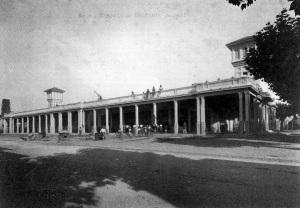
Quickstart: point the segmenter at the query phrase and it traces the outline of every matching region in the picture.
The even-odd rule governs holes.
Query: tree
[[[293,114],[293,109],[291,109],[291,106],[287,104],[283,103],[277,103],[276,106],[276,116],[282,121],[288,116],[294,115]]]
[[[246,62],[248,65],[248,70],[253,74],[256,79],[262,79],[268,83],[271,89],[285,101],[287,101],[292,105],[288,108],[294,110],[292,111],[300,113],[300,76],[299,78],[300,56],[300,23],[298,15],[300,15],[300,0],[288,0],[286,1],[291,2],[289,10],[293,10],[295,14],[295,18],[290,16],[285,8],[277,17],[275,23],[271,24],[269,23],[260,31],[254,37],[257,47],[249,52],[246,57]],[[239,7],[243,10],[254,3],[257,0],[227,0],[229,3]]]
[[[276,21],[272,24],[268,23],[263,29],[254,35],[256,46],[255,48],[250,49],[246,56],[247,70],[253,75],[255,79],[263,79],[278,96],[285,101],[286,101],[298,112],[300,112],[300,17],[291,17],[287,12],[287,10],[283,10],[276,18]]]
[[[256,0],[227,0],[229,3],[239,7],[243,10],[244,9],[249,6],[253,4]],[[293,10],[295,13],[295,15],[300,15],[300,0],[289,0],[287,1],[291,2],[289,10]]]

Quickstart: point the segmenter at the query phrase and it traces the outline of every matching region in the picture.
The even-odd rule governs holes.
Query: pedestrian
[[[159,87],[159,90],[157,91],[161,92],[163,89],[163,88],[161,84]]]
[[[183,134],[187,134],[187,124],[188,123],[184,122],[183,127]]]
[[[150,91],[151,90],[147,89],[146,94],[146,99],[150,98],[149,97]]]
[[[100,131],[100,135],[101,139],[105,140],[104,139],[106,138],[106,134],[107,134],[106,128],[102,127]]]
[[[82,127],[80,125],[79,131],[79,135],[82,135]]]

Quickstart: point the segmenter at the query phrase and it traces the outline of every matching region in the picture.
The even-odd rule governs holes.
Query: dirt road
[[[300,207],[300,171],[297,144],[271,143],[254,143],[250,141],[230,140],[191,142],[180,144],[179,140],[148,140],[144,139],[123,141],[115,140],[91,143],[83,141],[77,145],[68,143],[57,144],[49,142],[25,142],[17,138],[0,137],[0,207],[122,207]]]

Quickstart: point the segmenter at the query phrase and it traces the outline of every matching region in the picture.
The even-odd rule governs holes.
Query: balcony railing
[[[28,111],[18,112],[12,113],[7,116],[24,116],[29,115],[63,111],[77,109],[108,106],[130,103],[135,103],[143,101],[151,100],[164,99],[203,93],[213,91],[229,89],[233,88],[246,87],[246,86],[254,88],[257,91],[261,91],[260,86],[252,78],[248,77],[241,77],[239,78],[235,78],[219,80],[212,82],[197,83],[190,86],[172,89],[157,91],[154,93],[150,92],[148,93],[132,95],[106,99],[100,101],[96,101],[82,102],[69,104],[58,106],[51,108],[47,108]]]

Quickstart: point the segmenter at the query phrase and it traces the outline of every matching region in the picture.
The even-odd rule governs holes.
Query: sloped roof
[[[45,90],[44,92],[48,93],[53,92],[55,92],[64,93],[65,91],[56,87],[52,87],[52,88]]]
[[[254,41],[254,37],[252,36],[248,36],[241,38],[237,40],[231,42],[225,45],[229,48],[231,48],[233,46],[238,45],[242,43],[250,42]]]

